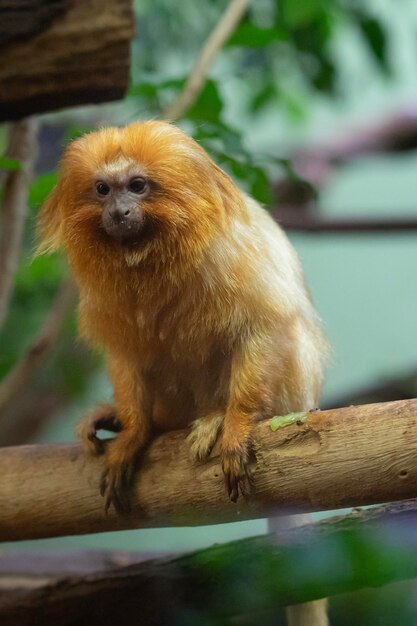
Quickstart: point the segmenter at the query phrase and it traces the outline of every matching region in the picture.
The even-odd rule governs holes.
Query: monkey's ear
[[[62,247],[63,225],[63,219],[61,207],[61,194],[60,183],[58,183],[46,199],[39,213],[38,217],[36,233],[38,242],[35,252],[36,256],[47,253],[53,252]]]

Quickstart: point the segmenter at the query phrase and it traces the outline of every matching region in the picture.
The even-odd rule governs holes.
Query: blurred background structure
[[[328,369],[322,407],[417,397],[417,279],[417,4],[411,0],[260,0],[253,3],[215,60],[204,88],[195,103],[178,121],[245,188],[275,213],[300,255],[311,292],[334,352]],[[134,2],[136,33],[132,42],[130,86],[119,103],[84,106],[45,113],[38,117],[38,153],[29,190],[29,211],[9,310],[0,334],[0,445],[73,441],[75,420],[90,406],[112,395],[100,358],[75,339],[74,296],[64,281],[68,272],[60,255],[33,259],[35,214],[56,180],[56,165],[63,147],[70,139],[99,126],[159,116],[180,92],[206,38],[228,5],[222,0],[173,3],[168,0]],[[266,532],[266,522],[262,520],[199,528],[143,530],[79,537],[72,537],[19,544],[18,549],[97,547],[155,552],[180,552]],[[416,583],[408,581],[375,591],[366,590],[332,598],[330,605],[332,625],[417,624]],[[7,123],[0,126],[0,183],[16,165],[8,156]],[[0,30],[0,51],[8,46]],[[115,97],[111,92],[90,102]],[[0,111],[7,120],[7,107],[2,108],[0,95]],[[4,183],[1,196],[8,197]]]

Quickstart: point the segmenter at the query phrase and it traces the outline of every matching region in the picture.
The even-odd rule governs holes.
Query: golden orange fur
[[[79,327],[82,335],[105,351],[107,365],[114,389],[114,406],[101,407],[88,417],[80,431],[87,448],[98,453],[106,450],[106,470],[101,487],[107,504],[122,510],[136,459],[154,431],[176,429],[193,423],[189,439],[194,457],[204,461],[220,434],[222,464],[230,496],[235,501],[247,461],[253,422],[259,417],[314,408],[319,398],[326,347],[304,283],[298,257],[280,228],[255,201],[244,194],[195,141],[167,122],[151,121],[93,132],[69,145],[62,160],[59,181],[39,215],[42,251],[64,248],[80,291]],[[140,241],[126,245],[108,236],[102,227],[102,206],[93,187],[97,177],[116,182],[136,167],[149,183],[149,195],[136,202],[151,228]],[[113,421],[120,433],[104,448],[95,436],[96,429]]]

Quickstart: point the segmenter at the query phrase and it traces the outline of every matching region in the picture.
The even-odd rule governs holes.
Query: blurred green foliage
[[[244,132],[230,123],[230,97],[226,91],[229,75],[251,84],[251,93],[246,103],[246,112],[251,119],[263,115],[264,108],[273,104],[288,115],[289,120],[296,123],[303,119],[309,92],[316,91],[332,98],[343,97],[343,87],[338,79],[341,67],[333,52],[334,39],[346,24],[355,30],[375,63],[375,69],[385,75],[390,74],[389,41],[385,26],[374,3],[351,0],[263,0],[252,5],[219,56],[217,64],[198,99],[182,120],[188,132],[259,201],[269,204],[273,201],[269,173],[283,168],[272,155],[255,155],[246,148]],[[180,90],[208,32],[208,25],[214,25],[226,3],[216,0],[200,5],[197,13],[194,2],[187,0],[174,8],[165,0],[138,8],[138,36],[133,49],[136,60],[132,68],[132,84],[128,94],[130,108],[134,117],[160,116],[166,106]]]
[[[0,156],[0,170],[12,171],[16,171],[20,169],[20,164],[19,160],[6,157],[7,156]]]
[[[67,274],[67,267],[64,258],[58,254],[34,256],[36,238],[35,233],[36,214],[40,206],[54,186],[57,180],[57,172],[49,172],[35,177],[29,188],[29,211],[24,234],[22,256],[15,278],[14,291],[10,311],[0,335],[0,380],[6,375],[23,354],[41,326],[58,290],[60,285]],[[38,394],[46,393],[51,387],[61,399],[61,404],[76,398],[87,390],[90,377],[94,372],[99,362],[97,356],[80,349],[76,339],[76,327],[74,313],[68,319],[58,342],[53,348],[49,357],[42,368],[35,373],[33,384],[33,403],[38,401]],[[5,406],[5,413],[14,412],[13,400],[11,406]],[[24,388],[21,394],[30,396],[31,390]]]
[[[416,545],[415,512],[405,511],[397,513],[390,518],[382,516],[367,521],[353,516],[321,522],[301,537],[291,533],[275,545],[266,537],[251,538],[213,547],[173,561],[170,579],[176,581],[166,592],[171,602],[171,594],[182,599],[177,605],[180,623],[201,624],[283,624],[280,607],[322,598],[327,592],[330,596],[330,618],[333,625],[357,624],[361,626],[388,626],[392,624],[411,626],[416,623],[416,607],[412,605],[416,582],[398,585],[371,592],[370,588],[414,578],[417,574],[415,551]],[[352,592],[346,600],[345,593],[363,589],[357,602]]]

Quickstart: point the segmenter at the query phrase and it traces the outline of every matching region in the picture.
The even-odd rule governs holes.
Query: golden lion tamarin
[[[107,367],[114,389],[114,406],[104,405],[89,415],[80,428],[80,435],[88,451],[106,454],[106,466],[101,485],[106,511],[111,504],[120,512],[128,507],[128,490],[138,456],[154,432],[191,426],[189,439],[192,455],[201,462],[208,457],[217,438],[221,436],[221,459],[228,493],[234,502],[245,474],[253,424],[258,418],[314,408],[318,403],[326,345],[304,282],[297,255],[276,222],[251,198],[244,194],[195,141],[167,122],[149,121],[120,128],[105,128],[78,139],[68,146],[61,163],[59,182],[43,206],[40,216],[41,251],[64,248],[80,291],[79,327],[82,336],[105,351]],[[95,433],[101,427],[119,432],[105,447]]]

